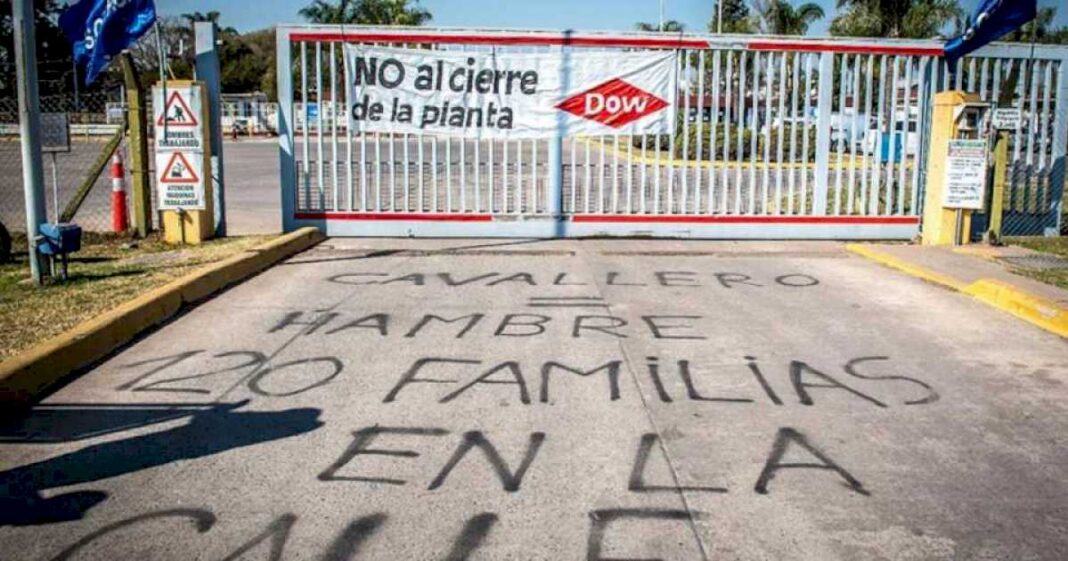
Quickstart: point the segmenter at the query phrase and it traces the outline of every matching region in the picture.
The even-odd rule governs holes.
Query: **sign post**
[[[162,217],[165,242],[173,244],[198,244],[215,234],[211,177],[211,145],[208,124],[210,120],[207,105],[203,102],[208,98],[204,83],[189,81],[168,81],[167,88],[157,87],[153,88],[154,122],[156,137],[156,175],[157,195]]]

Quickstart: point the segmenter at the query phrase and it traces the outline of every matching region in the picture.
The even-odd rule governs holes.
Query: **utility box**
[[[927,168],[927,184],[924,200],[922,243],[926,245],[956,245],[966,242],[971,230],[971,213],[983,207],[987,176],[988,145],[985,136],[989,107],[978,95],[957,91],[948,91],[935,94]]]

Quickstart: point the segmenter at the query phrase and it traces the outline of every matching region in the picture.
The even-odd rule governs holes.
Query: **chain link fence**
[[[42,121],[42,141],[47,217],[48,221],[56,221],[85,182],[92,181],[92,186],[72,219],[86,231],[107,232],[111,227],[110,166],[106,166],[100,176],[92,177],[94,164],[103,154],[116,133],[124,127],[123,93],[119,88],[114,91],[51,95],[42,87],[40,102]],[[0,98],[0,220],[11,231],[25,232],[26,224],[17,98]],[[69,123],[69,147],[56,147],[48,140],[56,137],[63,122]],[[125,143],[120,145],[124,162],[128,162]],[[126,185],[131,185],[127,176]]]

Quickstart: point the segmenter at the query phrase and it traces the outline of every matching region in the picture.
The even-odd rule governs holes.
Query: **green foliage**
[[[723,0],[723,13],[722,32],[729,34],[750,34],[757,32],[757,24],[756,20],[751,13],[748,4],[743,0]],[[718,11],[715,11],[708,24],[708,30],[714,33],[718,31],[717,27]]]
[[[796,8],[787,0],[768,0],[760,11],[759,17],[761,31],[768,34],[781,35],[805,35],[810,25],[825,16],[824,11],[819,5],[811,2],[802,4]]]
[[[663,29],[660,29],[659,23],[638,22],[635,26],[638,31],[652,32],[660,31],[667,32],[683,32],[685,28],[684,24],[676,20],[668,20],[664,22]]]
[[[419,26],[433,19],[431,13],[419,5],[417,0],[339,0],[335,1],[325,0],[314,0],[311,4],[300,10],[299,14],[312,23],[335,24],[363,24]]]
[[[37,48],[38,73],[41,95],[46,95],[73,91],[73,77],[72,48],[57,24],[58,14],[65,6],[56,0],[34,0],[35,16],[35,33]],[[14,40],[11,0],[0,0],[0,99],[16,96]]]
[[[837,0],[838,14],[832,22],[830,30],[832,35],[923,39],[937,37],[951,24],[959,30],[964,17],[964,12],[957,0]]]
[[[1052,27],[1056,14],[1056,7],[1044,7],[1038,9],[1037,17],[1014,32],[1002,38],[1001,41],[1049,44],[1068,44],[1068,26]]]

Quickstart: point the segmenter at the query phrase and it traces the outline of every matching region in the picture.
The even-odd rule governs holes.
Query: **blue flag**
[[[154,0],[82,0],[68,7],[59,18],[59,25],[73,45],[74,58],[78,65],[84,67],[85,85],[90,85],[107,66],[111,58],[127,48],[151,28],[156,19]]]
[[[962,35],[947,42],[944,49],[946,58],[951,66],[955,64],[957,60],[991,42],[1019,28],[1036,17],[1037,0],[982,0],[975,15],[970,18],[968,26]]]

